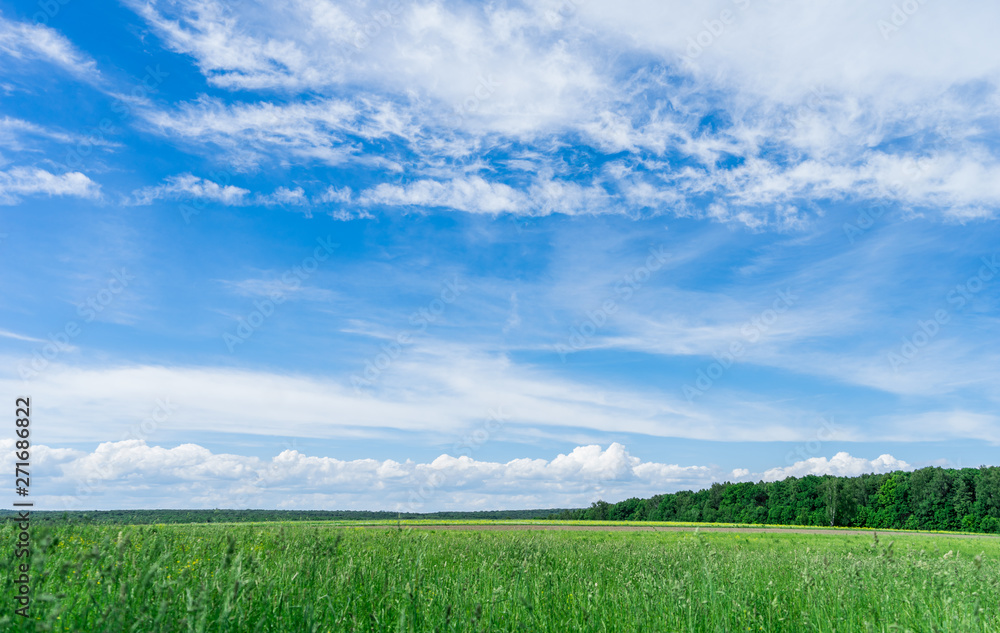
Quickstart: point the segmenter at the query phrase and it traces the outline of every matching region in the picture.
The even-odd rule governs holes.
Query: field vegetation
[[[839,631],[1000,631],[1000,540],[995,537],[953,537],[882,532],[745,533],[477,530],[413,529],[405,526],[345,527],[314,523],[278,524],[144,525],[48,525],[34,529],[31,618],[24,620],[7,608],[0,617],[0,631],[27,631],[569,631]],[[13,525],[2,526],[2,543],[14,543]],[[5,570],[1,590],[12,596],[13,580]],[[13,547],[4,550],[4,570],[13,569]]]

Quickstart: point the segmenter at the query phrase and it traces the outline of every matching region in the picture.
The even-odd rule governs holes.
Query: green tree
[[[823,479],[817,489],[823,500],[826,518],[830,526],[836,525],[837,512],[841,496],[841,481],[838,477],[828,476]]]

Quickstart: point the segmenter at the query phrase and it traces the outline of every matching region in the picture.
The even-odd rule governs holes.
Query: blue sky
[[[999,51],[991,44],[1000,6],[978,2],[961,11],[929,2],[656,2],[418,3],[148,1],[93,6],[69,2],[0,3],[0,378],[3,393],[32,395],[38,505],[50,508],[251,507],[437,510],[575,506],[731,481],[999,463],[1000,253]]]

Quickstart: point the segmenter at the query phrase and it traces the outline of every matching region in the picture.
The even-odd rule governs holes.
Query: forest
[[[687,491],[657,495],[647,499],[631,498],[618,503],[594,502],[589,508],[558,513],[560,519],[594,520],[711,522],[759,524],[868,527],[876,528],[1000,533],[1000,467],[949,469],[930,467],[918,470],[845,477],[811,475],[770,482],[718,483],[698,492]]]

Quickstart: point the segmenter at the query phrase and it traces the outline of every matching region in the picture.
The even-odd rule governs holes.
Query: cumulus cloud
[[[0,204],[8,205],[20,202],[23,197],[35,195],[62,196],[72,196],[93,199],[100,197],[100,186],[80,172],[69,172],[57,175],[40,168],[15,167],[0,172]]]
[[[620,444],[579,446],[551,459],[515,459],[505,462],[482,461],[469,456],[444,454],[429,462],[364,459],[345,460],[305,454],[295,443],[269,459],[210,451],[196,444],[183,444],[170,448],[149,445],[141,438],[102,443],[92,452],[35,445],[32,459],[45,477],[46,507],[57,509],[115,507],[120,501],[141,497],[144,507],[269,507],[425,511],[474,508],[579,507],[601,498],[611,501],[687,489],[699,489],[750,471],[744,469],[728,474],[713,466],[689,466],[641,461]],[[766,481],[792,476],[833,474],[841,477],[911,468],[888,454],[871,461],[840,453],[831,459],[815,458],[763,473]],[[14,440],[0,440],[0,449],[9,462]],[[178,488],[190,496],[176,495]]]
[[[798,462],[786,467],[780,467],[767,470],[760,474],[759,478],[765,481],[774,481],[783,479],[787,477],[801,477],[807,475],[828,475],[852,477],[868,473],[884,473],[900,470],[909,470],[913,469],[907,462],[899,460],[888,454],[884,454],[873,460],[851,456],[848,452],[839,452],[831,458],[817,457]]]

